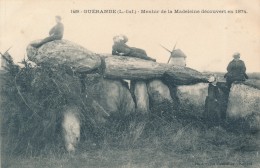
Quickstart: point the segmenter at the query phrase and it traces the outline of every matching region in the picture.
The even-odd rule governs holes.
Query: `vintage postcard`
[[[0,0],[0,44],[1,64],[0,75],[1,167],[6,168],[51,167],[55,168],[92,167],[131,167],[135,168],[154,167],[260,167],[260,0],[254,0],[156,0],[109,0]]]

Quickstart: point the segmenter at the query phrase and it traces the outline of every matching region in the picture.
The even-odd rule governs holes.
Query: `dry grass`
[[[175,124],[172,123],[168,124],[157,125],[158,129],[146,128],[140,138],[127,145],[128,141],[127,139],[123,138],[117,141],[119,145],[111,144],[111,140],[116,138],[107,135],[103,143],[98,147],[96,146],[90,141],[81,142],[80,148],[75,155],[70,155],[65,152],[49,151],[49,153],[36,156],[11,156],[4,158],[3,167],[17,167],[21,168],[36,167],[40,168],[47,167],[51,167],[56,168],[61,167],[65,168],[78,167],[159,167],[207,167],[211,166],[218,167],[245,167],[243,166],[258,167],[260,164],[260,160],[256,150],[249,149],[256,141],[255,135],[247,134],[238,134],[226,131],[220,127],[205,128],[204,126],[194,122],[183,127],[181,125],[186,123],[176,123],[178,129],[174,128]],[[246,145],[249,150],[243,149]],[[128,137],[132,135],[124,135]],[[154,122],[149,124],[156,124]]]
[[[82,116],[84,125],[82,127],[82,138],[75,155],[69,155],[64,149],[64,147],[59,129],[52,129],[55,131],[48,131],[55,127],[46,127],[45,122],[39,119],[35,116],[28,121],[28,116],[35,115],[33,111],[29,109],[14,88],[13,78],[1,78],[1,85],[4,80],[7,84],[1,91],[1,155],[2,167],[23,168],[42,168],[49,167],[53,168],[102,167],[171,167],[207,167],[211,166],[216,167],[260,167],[259,148],[259,133],[243,131],[242,124],[232,123],[227,121],[216,127],[210,125],[206,125],[200,118],[189,118],[181,115],[173,116],[173,108],[165,109],[163,114],[157,112],[161,109],[159,106],[151,110],[150,116],[134,115],[123,117],[116,114],[107,119],[107,124],[97,126],[92,124],[88,116]],[[74,99],[74,103],[82,103],[77,90],[73,91],[74,85],[70,77],[63,75],[57,75],[52,78],[45,71],[36,78],[40,81],[32,80],[36,90],[26,91],[28,83],[24,83],[23,87],[19,88],[23,94],[27,93],[26,102],[30,98],[35,101],[30,106],[47,101],[45,105],[38,104],[41,108],[36,112],[51,121],[51,126],[55,125],[53,119],[56,118],[58,122],[59,116],[51,115],[49,117],[44,115],[49,114],[53,114],[59,105],[63,106],[68,101]],[[49,87],[49,94],[41,94],[33,95],[27,94],[42,91],[40,87],[41,85]],[[47,108],[51,110],[46,113],[41,113]],[[56,82],[61,83],[61,87],[57,87]],[[21,78],[20,83],[28,81]],[[61,81],[71,81],[65,84]],[[63,96],[55,93],[64,93]],[[47,82],[52,81],[52,86]],[[51,98],[45,99],[51,94]],[[61,80],[61,76],[66,79]],[[56,79],[54,83],[52,79]],[[31,134],[35,132],[39,134]]]

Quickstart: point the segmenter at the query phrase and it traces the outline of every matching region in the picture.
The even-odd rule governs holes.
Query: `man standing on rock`
[[[126,56],[139,58],[141,59],[150,60],[155,62],[157,60],[147,56],[146,51],[145,51],[142,49],[127,46],[126,43],[128,40],[128,38],[126,36],[122,35],[118,35],[113,38],[114,44],[112,47],[112,55]]]
[[[48,37],[44,39],[40,42],[38,43],[31,44],[33,47],[38,48],[44,44],[51,41],[57,40],[61,40],[63,37],[64,27],[62,23],[61,22],[61,18],[60,16],[56,16],[55,19],[57,24],[49,31],[49,37]]]
[[[225,75],[226,80],[228,88],[230,89],[233,82],[236,81],[246,81],[244,80],[249,78],[248,77],[246,74],[246,68],[245,63],[241,60],[240,59],[240,53],[236,52],[233,56],[234,59],[228,64],[227,71],[228,71]]]

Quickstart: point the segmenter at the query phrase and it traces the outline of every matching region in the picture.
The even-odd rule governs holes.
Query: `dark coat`
[[[120,42],[118,43],[114,43],[114,45],[112,47],[112,55],[120,55],[121,52],[123,56],[129,56],[132,52],[132,51],[131,47],[128,46],[124,43]]]
[[[221,116],[220,101],[219,103],[220,97],[220,93],[218,87],[213,85],[210,83],[208,87],[208,96],[206,98],[205,102],[205,106],[204,117],[207,123],[211,125],[219,124],[221,120]]]
[[[117,42],[119,43],[114,43],[114,45],[112,47],[112,55],[120,55],[121,52],[122,56],[126,56],[139,58],[149,60],[155,60],[147,56],[146,52],[145,51],[145,50],[133,47],[130,47],[126,45],[126,44],[122,42]]]
[[[62,39],[64,30],[64,27],[62,23],[58,23],[49,31],[49,35],[52,36],[54,36],[58,38]]]
[[[49,32],[49,37],[44,38],[41,42],[37,43],[31,44],[32,46],[38,48],[42,46],[44,44],[48,42],[50,42],[56,40],[61,40],[63,37],[64,27],[62,23],[57,23]]]
[[[246,71],[246,67],[243,61],[242,60],[238,60],[238,61],[233,60],[228,64],[227,71],[228,71],[226,75],[225,75],[227,82],[228,83],[230,84],[235,81],[243,81],[247,78]]]

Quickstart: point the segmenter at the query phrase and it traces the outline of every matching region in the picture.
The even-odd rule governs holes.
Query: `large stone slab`
[[[168,65],[170,66],[166,71],[164,75],[164,79],[166,80],[168,84],[175,85],[190,85],[203,82],[206,83],[208,83],[208,75],[205,75],[191,68],[186,67],[182,66],[178,66]]]
[[[250,81],[245,82],[247,83],[238,83],[232,84],[232,86],[229,95],[227,111],[227,117],[231,118],[232,119],[242,119],[246,120],[249,125],[252,129],[255,129],[260,130],[260,91],[258,88],[250,86]]]
[[[124,56],[114,56],[106,54],[97,54],[90,51],[81,46],[69,41],[65,40],[57,40],[50,42],[46,43],[39,48],[35,48],[29,44],[27,48],[27,55],[29,59],[37,64],[41,64],[46,63],[55,66],[64,65],[71,68],[76,71],[83,72],[89,72],[98,68],[100,68],[103,70],[103,74],[105,78],[114,79],[127,79],[131,80],[159,78],[164,77],[169,79],[172,84],[188,84],[201,82],[206,81],[205,76],[199,72],[195,70],[190,68],[159,63],[142,59]]]
[[[202,82],[207,82],[207,77],[201,73],[193,69],[185,67],[177,66],[149,61],[137,58],[128,57],[122,56],[111,56],[104,59],[105,64],[104,75],[105,78],[119,79],[140,80],[159,78],[164,77],[170,79],[172,84],[188,84]]]
[[[199,83],[194,85],[180,86],[177,87],[177,96],[179,100],[179,107],[180,113],[184,113],[182,114],[184,115],[199,117],[203,117],[205,106],[205,101],[208,94],[208,84],[206,83]]]
[[[104,77],[109,78],[113,78],[117,79],[117,78],[134,80],[147,79],[153,78],[160,77],[164,74],[166,67],[165,67],[161,64],[151,61],[149,61],[137,58],[122,56],[111,56],[113,57],[109,57],[105,58],[105,64]]]
[[[61,65],[65,65],[72,68],[77,71],[82,72],[86,72],[99,68],[101,65],[101,59],[99,55],[92,52],[79,45],[69,41],[65,40],[54,40],[56,41],[49,42],[43,45],[39,48],[38,49],[33,47],[29,44],[26,49],[28,58],[32,61],[38,64],[46,63],[55,66]]]

